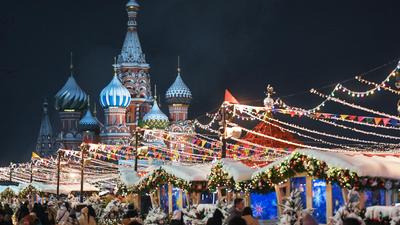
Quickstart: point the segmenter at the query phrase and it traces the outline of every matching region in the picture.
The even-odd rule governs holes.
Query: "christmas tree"
[[[289,196],[285,201],[285,202],[282,206],[281,204],[282,214],[280,220],[278,224],[281,225],[301,225],[301,220],[302,216],[303,208],[300,195],[302,193],[297,189],[295,189],[295,190],[291,192]]]
[[[160,207],[156,207],[149,210],[149,212],[144,221],[144,224],[147,225],[163,225],[168,224],[168,216]]]

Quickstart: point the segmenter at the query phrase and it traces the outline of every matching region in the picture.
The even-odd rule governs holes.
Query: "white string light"
[[[374,110],[358,105],[352,103],[348,103],[348,102],[332,96],[328,96],[317,91],[318,90],[313,89],[312,88],[310,92],[319,96],[325,98],[330,101],[333,101],[340,104],[348,106],[352,108],[358,109],[364,111],[371,113],[389,118],[395,119],[396,120],[400,120],[400,117],[392,115],[378,111]]]
[[[323,132],[313,130],[300,126],[284,122],[273,118],[267,117],[266,116],[267,119],[278,123],[283,125],[287,126],[304,131],[311,133],[312,133],[323,136],[339,139],[349,141],[362,143],[373,144],[390,145],[390,144],[372,141],[359,139],[336,135],[334,134]],[[244,112],[247,113],[248,115],[255,116],[248,112]],[[257,118],[261,121],[266,121],[264,120]]]

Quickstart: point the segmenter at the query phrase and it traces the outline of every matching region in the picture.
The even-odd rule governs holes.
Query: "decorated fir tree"
[[[295,189],[295,190],[291,192],[289,196],[285,201],[283,205],[281,205],[282,213],[280,218],[279,225],[301,225],[301,220],[303,209],[300,193],[301,195],[301,192],[297,189]]]
[[[358,192],[354,190],[350,190],[348,194],[348,202],[344,205],[340,207],[334,216],[330,218],[329,225],[343,225],[343,220],[347,218],[353,218],[357,219],[360,223],[361,225],[365,224],[363,220],[360,215],[361,215],[361,210],[359,209],[360,197],[359,193]]]
[[[168,224],[168,215],[159,207],[155,208],[150,209],[148,214],[147,215],[145,220],[144,221],[144,225],[163,225]]]

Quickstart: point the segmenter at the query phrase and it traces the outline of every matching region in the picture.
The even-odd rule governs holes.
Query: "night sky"
[[[229,88],[238,99],[248,104],[261,104],[266,84],[273,84],[279,96],[284,96],[286,101],[297,106],[308,107],[322,100],[307,93],[310,88],[326,87],[323,91],[328,92],[332,84],[342,81],[381,65],[400,58],[400,12],[400,0],[379,1],[375,0],[340,0],[332,1],[310,0],[306,1],[274,0],[202,0],[138,0],[141,7],[138,19],[139,37],[150,67],[151,81],[163,95],[176,76],[177,55],[181,56],[182,73],[184,81],[191,89],[194,97],[190,112],[191,119],[219,107],[225,87]],[[43,99],[48,98],[52,107],[55,93],[62,87],[69,75],[69,52],[73,51],[75,56],[76,78],[81,87],[97,101],[100,90],[112,79],[112,58],[118,54],[125,36],[127,18],[124,0],[72,0],[66,1],[42,0],[34,1],[20,0],[3,2],[0,8],[0,93],[2,101],[1,120],[1,150],[0,164],[28,160],[34,148],[41,120]],[[392,64],[366,76],[370,80],[381,81],[396,64]],[[384,111],[396,114],[396,101],[382,99],[377,101]],[[54,129],[58,126],[58,117],[53,106],[50,111]],[[164,113],[167,107],[163,104]]]

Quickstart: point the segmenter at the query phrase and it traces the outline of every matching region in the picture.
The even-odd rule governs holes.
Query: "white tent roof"
[[[206,164],[194,165],[186,165],[178,164],[164,165],[160,167],[165,170],[167,173],[175,176],[188,182],[195,181],[207,181],[209,175],[211,171],[211,164],[205,163]]]
[[[223,170],[229,174],[229,177],[233,177],[233,178],[236,182],[247,181],[245,180],[250,180],[252,175],[255,171],[255,169],[253,169],[247,166],[241,162],[230,159],[225,158],[220,160],[223,166]]]
[[[330,167],[337,167],[350,170],[351,171],[357,173],[358,176],[381,177],[384,178],[400,180],[400,154],[383,154],[367,152],[333,152],[304,149],[294,151],[308,156],[309,157],[313,157],[317,159],[325,162]],[[260,169],[254,173],[253,172],[253,177],[258,174],[271,168],[276,165],[280,163],[284,160],[289,158],[291,156],[288,156],[271,164],[266,167]]]

